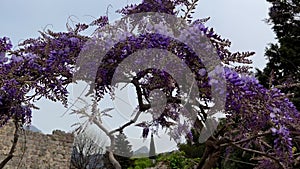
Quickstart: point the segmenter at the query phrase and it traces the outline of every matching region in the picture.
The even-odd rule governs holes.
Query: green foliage
[[[187,139],[187,143],[185,144],[178,144],[178,146],[179,150],[184,152],[186,157],[189,158],[200,158],[202,155],[205,149],[205,144],[201,144],[198,142],[199,134],[196,130],[192,129],[191,131],[193,136],[193,140],[192,141]]]
[[[160,162],[162,161],[167,163],[170,168],[173,169],[188,169],[192,168],[197,164],[199,163],[200,159],[201,158],[196,158],[194,159],[185,157],[185,153],[181,151],[177,151],[179,152],[173,152],[170,154],[159,155],[158,160],[156,161]]]
[[[142,169],[150,167],[153,167],[153,165],[150,159],[148,158],[137,158],[135,159],[134,160],[134,167],[130,167],[127,169]]]
[[[257,70],[257,76],[261,84],[262,84],[266,87],[270,87],[274,86],[279,88],[285,93],[293,94],[291,100],[299,111],[300,109],[300,66],[300,46],[295,44],[300,44],[300,20],[299,22],[300,11],[299,9],[300,1],[292,1],[270,0],[266,0],[272,4],[270,8],[269,13],[268,23],[272,25],[272,28],[278,39],[278,44],[270,44],[265,53],[268,60],[267,64],[263,71]]]
[[[199,158],[201,157],[205,147],[205,145],[201,146],[198,146],[190,144],[181,144],[179,145],[178,146],[180,151],[186,152],[185,153],[187,158]],[[200,152],[202,153],[199,153]]]
[[[119,133],[115,138],[115,147],[114,152],[116,160],[119,162],[122,167],[123,168],[127,168],[131,166],[132,164],[132,160],[129,158],[133,156],[132,147],[127,139],[126,135],[122,133]]]

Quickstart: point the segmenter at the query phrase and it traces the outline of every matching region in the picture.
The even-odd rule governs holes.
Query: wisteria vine
[[[208,141],[212,141],[215,147],[206,151],[212,154],[220,151],[224,148],[230,152],[238,148],[249,153],[253,153],[258,161],[256,168],[262,168],[266,166],[276,168],[292,168],[299,164],[299,159],[296,155],[299,150],[299,140],[294,138],[300,135],[300,115],[294,105],[276,88],[268,90],[258,83],[256,79],[250,75],[248,64],[252,62],[247,58],[255,53],[251,52],[233,53],[229,51],[230,41],[222,38],[211,29],[205,26],[203,20],[192,20],[190,13],[195,7],[197,1],[177,0],[144,0],[140,5],[130,5],[118,11],[125,16],[135,13],[146,12],[157,12],[170,14],[183,18],[210,39],[224,65],[224,69],[226,80],[226,103],[224,112],[228,115],[221,126]],[[59,101],[67,107],[67,86],[71,83],[75,68],[76,60],[84,45],[91,37],[81,35],[80,32],[96,24],[98,32],[109,23],[107,17],[103,16],[89,24],[78,24],[73,28],[68,27],[68,32],[62,32],[56,33],[51,31],[41,32],[41,36],[35,39],[29,39],[19,44],[17,50],[12,50],[12,45],[8,37],[0,38],[0,126],[5,125],[8,120],[12,118],[20,119],[24,125],[31,122],[31,110],[38,107],[33,103],[43,97],[53,101]],[[137,37],[130,36],[117,44],[109,51],[98,69],[96,83],[97,100],[100,101],[105,94],[112,90],[111,79],[119,63],[129,55],[139,49],[156,48],[168,50],[185,62],[196,76],[196,81],[199,91],[199,97],[205,102],[209,102],[211,98],[209,79],[202,63],[191,49],[186,45],[166,36],[155,34],[144,34]],[[176,111],[180,102],[178,95],[171,95],[172,91],[179,91],[177,84],[166,72],[160,70],[153,69],[138,72],[131,82],[136,88],[138,97],[148,99],[151,90],[160,89],[166,94],[168,106],[160,116],[156,116],[147,123],[141,123],[136,125],[143,128],[143,137],[147,137],[151,126],[172,127],[173,124],[166,119],[176,120],[179,116]],[[188,107],[198,106],[200,109],[191,109],[204,118],[199,120],[206,121],[205,111],[210,108],[202,103],[192,103]],[[139,111],[151,111],[151,107],[146,105],[143,100],[139,100]],[[201,161],[198,167],[204,168],[215,161]],[[231,63],[239,63],[244,65],[234,67]],[[186,7],[181,12],[176,9]],[[198,130],[204,127],[200,125]],[[176,130],[184,130],[183,127]],[[142,58],[138,62],[143,62]],[[209,153],[205,155],[209,157]]]

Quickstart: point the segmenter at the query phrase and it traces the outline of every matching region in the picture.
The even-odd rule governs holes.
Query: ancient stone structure
[[[13,158],[4,168],[7,169],[14,169],[18,168],[23,169],[70,169],[70,164],[73,142],[74,137],[73,134],[62,132],[64,131],[54,130],[51,135],[46,135],[41,133],[29,131],[21,131],[16,151]],[[4,127],[0,128],[0,159],[1,161],[5,158],[11,147],[15,128],[13,123],[7,123]]]

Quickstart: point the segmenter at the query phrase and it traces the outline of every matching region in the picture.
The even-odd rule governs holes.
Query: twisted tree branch
[[[14,137],[13,139],[11,148],[6,158],[3,160],[2,161],[0,164],[0,169],[3,169],[8,162],[14,157],[14,153],[18,142],[19,136],[19,127],[20,127],[18,123],[18,119],[15,117],[13,121],[14,123],[15,128]]]

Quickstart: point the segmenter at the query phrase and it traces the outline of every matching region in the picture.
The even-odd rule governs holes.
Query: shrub
[[[171,154],[167,154],[161,155],[158,157],[158,162],[162,161],[167,162],[167,163],[171,169],[188,169],[193,168],[193,166],[197,164],[200,160],[200,158],[186,158],[185,154],[186,153],[182,151],[178,151],[176,152],[172,152]]]
[[[153,165],[150,159],[148,158],[138,158],[134,159],[134,167],[127,168],[130,169],[142,169],[150,167],[154,166]]]

